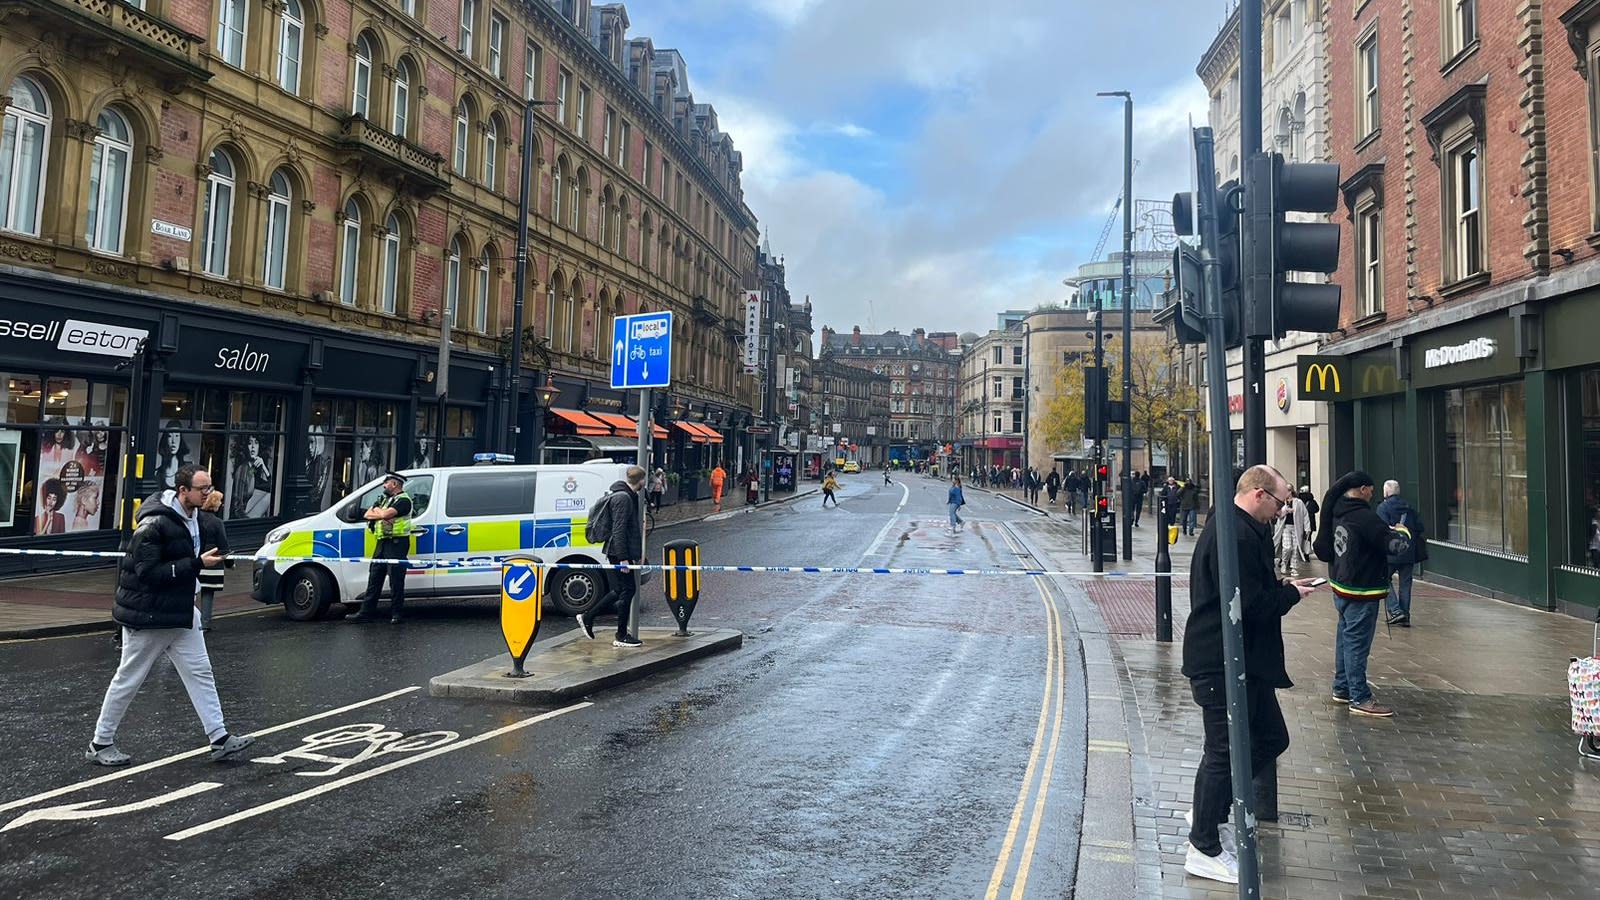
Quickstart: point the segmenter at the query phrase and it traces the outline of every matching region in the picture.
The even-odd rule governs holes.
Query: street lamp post
[[[1098,96],[1121,97],[1124,102],[1124,145],[1123,222],[1124,226],[1121,281],[1123,406],[1125,415],[1122,474],[1122,535],[1124,560],[1132,560],[1132,495],[1131,487],[1132,431],[1131,399],[1132,387],[1131,357],[1132,323],[1132,247],[1133,236],[1132,213],[1132,176],[1133,104],[1131,93],[1126,91],[1100,92]]]
[[[504,437],[506,452],[516,454],[518,430],[517,414],[521,383],[521,356],[529,248],[529,220],[532,214],[531,187],[534,150],[533,110],[536,106],[551,105],[555,102],[529,98],[524,103],[522,131],[517,242],[516,246],[514,302],[507,396],[506,432]]]

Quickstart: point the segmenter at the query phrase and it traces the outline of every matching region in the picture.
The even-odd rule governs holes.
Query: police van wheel
[[[597,605],[603,592],[597,573],[592,570],[567,570],[553,577],[551,584],[547,588],[547,593],[555,609],[562,614],[572,616],[588,611]]]
[[[335,589],[330,576],[322,570],[307,566],[292,571],[286,579],[283,588],[283,601],[287,615],[291,620],[304,622],[317,620],[325,615],[331,602]]]

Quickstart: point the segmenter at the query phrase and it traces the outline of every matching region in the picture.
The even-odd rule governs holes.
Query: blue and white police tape
[[[850,566],[678,565],[556,562],[543,562],[543,568],[620,571],[675,571],[723,573],[947,576],[1045,576],[1122,578],[1126,579],[1180,577],[1188,573],[1170,573],[1118,571],[1101,572],[1042,569],[955,568]],[[261,557],[245,554],[232,554],[224,558],[237,561],[289,564],[304,562],[339,563],[351,565],[400,564],[419,569],[501,569],[505,560],[495,557],[434,558],[429,559],[307,556],[283,556]],[[0,555],[24,555],[87,558],[120,558],[123,554],[116,551],[81,551],[26,548],[0,548]]]

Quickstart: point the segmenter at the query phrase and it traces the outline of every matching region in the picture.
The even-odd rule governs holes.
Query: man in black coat
[[[1280,581],[1274,568],[1271,524],[1283,506],[1292,499],[1292,489],[1277,470],[1261,464],[1244,472],[1233,497],[1247,699],[1253,772],[1269,771],[1290,740],[1275,691],[1292,686],[1285,667],[1281,620],[1311,590],[1306,581]],[[1237,884],[1237,859],[1222,846],[1219,827],[1228,817],[1232,797],[1222,627],[1223,604],[1218,563],[1217,520],[1226,511],[1214,511],[1208,518],[1195,547],[1191,573],[1191,612],[1186,624],[1183,651],[1183,674],[1191,680],[1192,695],[1202,711],[1204,731],[1203,755],[1196,775],[1185,868],[1192,875]],[[1275,793],[1275,787],[1260,779],[1257,791]],[[1276,809],[1263,811],[1266,817],[1276,818]]]
[[[113,619],[123,630],[121,663],[107,690],[86,759],[101,766],[126,766],[132,759],[115,746],[115,736],[122,719],[156,660],[164,655],[174,664],[204,728],[214,760],[222,760],[252,745],[253,737],[231,735],[225,725],[195,602],[201,568],[220,566],[223,554],[214,549],[201,552],[199,510],[213,487],[208,472],[185,464],[174,475],[174,487],[151,498],[141,506],[130,542],[120,564]]]
[[[630,466],[625,473],[626,480],[615,482],[603,502],[608,505],[609,526],[603,540],[602,551],[613,566],[643,563],[643,533],[638,512],[638,493],[644,485],[645,471],[637,466]],[[627,649],[642,647],[642,642],[630,630],[630,621],[637,592],[634,572],[613,570],[604,571],[607,591],[592,611],[576,616],[580,627],[588,638],[593,639],[593,622],[600,615],[614,608],[618,617],[617,633],[612,646]]]

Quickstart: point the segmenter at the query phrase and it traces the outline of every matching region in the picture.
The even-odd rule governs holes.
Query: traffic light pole
[[[1105,456],[1105,441],[1102,432],[1095,436],[1093,473],[1094,479],[1094,489],[1090,513],[1086,518],[1089,523],[1089,543],[1093,572],[1099,573],[1104,571],[1104,562],[1101,547],[1102,532],[1100,514],[1100,503],[1104,489],[1104,480],[1098,476]],[[1095,368],[1103,374],[1104,358],[1103,296],[1101,291],[1094,290],[1094,344]],[[1105,402],[1104,391],[1100,390],[1089,402],[1095,404],[1103,411]],[[1105,381],[1101,380],[1099,384],[1103,387]]]
[[[1122,265],[1122,398],[1125,418],[1122,474],[1122,531],[1123,559],[1129,561],[1133,559],[1132,546],[1133,499],[1134,493],[1131,489],[1132,468],[1133,418],[1131,406],[1132,381],[1131,362],[1132,316],[1132,250],[1133,234],[1132,211],[1132,176],[1133,102],[1130,93],[1121,92],[1125,101],[1125,122],[1123,208],[1124,231]]]
[[[1248,160],[1262,149],[1262,0],[1241,0],[1241,51],[1240,74],[1241,100],[1241,161]],[[1264,338],[1246,336],[1241,353],[1245,467],[1266,463],[1265,385]],[[1242,278],[1243,306],[1247,310],[1262,299],[1248,277]],[[1232,484],[1231,480],[1224,482],[1213,479],[1213,496],[1221,496],[1226,486]]]
[[[1231,510],[1231,472],[1227,429],[1214,425],[1211,429],[1211,476],[1216,512],[1208,527],[1215,527],[1219,593],[1230,614],[1221,617],[1224,658],[1233,805],[1239,867],[1238,894],[1239,898],[1260,898],[1260,886],[1252,767],[1248,749],[1251,745],[1245,684],[1245,667],[1239,591],[1239,568],[1236,537],[1237,521]],[[1195,192],[1201,228],[1205,293],[1205,322],[1208,386],[1208,417],[1212,423],[1227,422],[1227,367],[1219,265],[1216,254],[1219,238],[1216,192],[1202,190]],[[1194,136],[1199,185],[1215,185],[1213,134],[1211,128],[1196,128]]]

